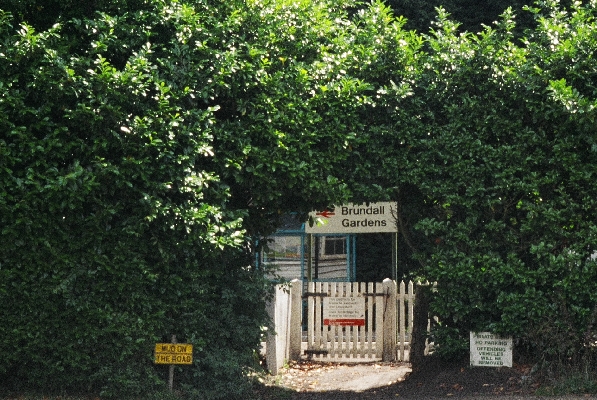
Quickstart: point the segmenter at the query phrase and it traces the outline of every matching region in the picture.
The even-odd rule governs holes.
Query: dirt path
[[[403,380],[411,370],[409,363],[358,363],[342,364],[301,362],[293,364],[279,375],[279,385],[286,387],[298,392],[316,392],[339,391],[360,392],[393,384]]]
[[[373,400],[406,399],[440,399],[463,398],[470,400],[537,400],[541,399],[554,400],[576,400],[597,399],[595,395],[586,394],[565,396],[543,397],[534,395],[538,385],[529,375],[530,365],[516,365],[512,368],[469,367],[467,361],[446,363],[435,360],[428,363],[423,370],[412,373],[408,363],[386,363],[338,364],[303,361],[292,364],[275,377],[275,382],[270,387],[274,391],[262,393],[257,398],[266,400],[282,398],[292,400]]]

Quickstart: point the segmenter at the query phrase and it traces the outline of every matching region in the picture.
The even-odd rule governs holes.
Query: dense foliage
[[[401,273],[438,282],[432,306],[441,321],[435,337],[443,352],[456,350],[470,330],[490,330],[515,336],[547,359],[590,358],[597,311],[595,264],[597,144],[594,133],[597,86],[595,2],[563,11],[555,1],[541,2],[527,10],[536,27],[522,35],[508,10],[498,23],[477,33],[464,33],[442,9],[428,35],[405,30],[406,21],[381,2],[259,0],[243,1],[99,1],[82,3],[63,2],[40,13],[50,3],[9,1],[0,14],[0,295],[3,322],[0,326],[0,377],[7,388],[102,392],[114,396],[143,393],[164,386],[166,369],[152,364],[153,345],[174,335],[195,345],[195,365],[177,369],[177,385],[198,398],[242,398],[264,323],[266,284],[252,265],[251,239],[274,231],[280,213],[318,208],[345,201],[398,200],[402,255]]]
[[[424,267],[417,272],[425,278],[439,283],[433,306],[442,321],[437,340],[451,343],[459,336],[465,346],[467,330],[489,330],[516,335],[547,359],[566,360],[590,356],[597,313],[595,252],[597,147],[594,134],[595,104],[597,95],[596,66],[592,50],[597,44],[594,4],[576,4],[571,12],[562,11],[556,2],[545,2],[530,10],[536,17],[538,27],[519,42],[514,35],[515,24],[510,13],[505,13],[498,24],[477,34],[460,34],[456,23],[440,12],[436,27],[426,39],[426,49],[410,96],[393,102],[393,113],[379,129],[385,129],[393,144],[383,143],[380,163],[389,160],[395,164],[384,169],[385,177],[394,175],[395,195],[404,211],[401,222],[407,239]]]
[[[263,285],[259,277],[241,267],[247,265],[240,212],[227,209],[229,190],[214,174],[212,137],[215,107],[188,107],[197,87],[209,91],[208,74],[194,73],[192,88],[180,68],[168,68],[179,59],[173,56],[182,26],[178,20],[196,14],[191,8],[155,3],[154,7],[119,15],[97,14],[94,19],[74,19],[40,32],[27,25],[15,26],[15,19],[6,13],[1,14],[2,40],[0,64],[0,131],[1,174],[0,221],[2,232],[0,259],[2,318],[0,351],[4,360],[0,369],[4,387],[91,390],[120,395],[155,388],[164,370],[152,365],[152,346],[175,335],[196,345],[196,369],[188,373],[212,390],[218,379],[240,383],[236,378],[254,357],[251,346],[258,344],[263,313]],[[236,337],[243,335],[245,342],[239,344]]]
[[[46,3],[10,3],[0,15],[0,222],[0,300],[3,322],[0,328],[0,353],[6,356],[0,370],[5,389],[88,390],[114,396],[142,393],[163,387],[167,368],[153,365],[152,353],[155,342],[169,341],[172,334],[195,345],[195,366],[177,369],[176,385],[201,398],[242,397],[247,385],[245,374],[255,361],[265,317],[266,286],[259,272],[251,267],[250,237],[271,232],[281,210],[306,211],[312,205],[326,205],[346,198],[347,188],[334,177],[334,167],[362,125],[355,115],[365,102],[362,93],[370,88],[347,74],[341,62],[348,56],[350,43],[342,39],[348,22],[344,6],[326,2],[215,2],[198,0],[186,2],[155,1],[63,3],[43,14]]]

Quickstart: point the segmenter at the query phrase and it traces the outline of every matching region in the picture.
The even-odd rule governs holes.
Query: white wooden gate
[[[412,339],[412,335],[414,320],[414,303],[415,299],[414,284],[412,280],[407,284],[403,281],[399,283],[396,297],[397,299],[397,344],[397,361],[409,361],[410,344]]]
[[[315,359],[323,361],[340,361],[347,358],[366,360],[372,360],[395,361],[397,356],[396,347],[397,328],[396,319],[397,314],[396,289],[396,282],[386,278],[383,283],[345,282],[308,282],[307,292],[303,296],[307,298],[307,311],[306,315],[307,323],[307,348],[305,352]],[[352,297],[364,299],[364,325],[333,325],[324,323],[323,315],[324,311],[323,305],[325,297]],[[363,304],[361,299],[358,304]]]

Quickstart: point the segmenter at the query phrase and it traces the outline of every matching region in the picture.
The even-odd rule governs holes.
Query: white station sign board
[[[378,202],[376,203],[350,204],[339,206],[335,206],[333,210],[315,211],[309,214],[312,224],[311,226],[308,221],[305,225],[305,231],[310,234],[361,233],[397,232],[396,215],[397,206],[395,202]]]
[[[507,367],[512,367],[513,351],[513,341],[512,337],[501,337],[489,332],[470,332],[470,363],[472,366]]]

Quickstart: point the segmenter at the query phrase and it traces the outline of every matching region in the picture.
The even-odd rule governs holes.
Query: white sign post
[[[470,332],[470,364],[473,366],[508,367],[512,367],[512,354],[513,342],[512,337],[501,337],[489,332]]]
[[[397,207],[396,202],[377,202],[379,203],[348,204],[340,206],[335,206],[333,210],[316,211],[309,213],[310,219],[314,224],[306,223],[305,230],[307,234],[331,234],[358,233],[397,232],[396,215],[396,211]]]

